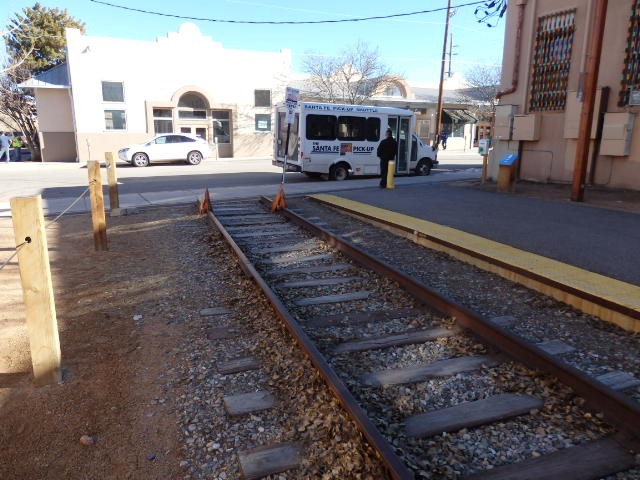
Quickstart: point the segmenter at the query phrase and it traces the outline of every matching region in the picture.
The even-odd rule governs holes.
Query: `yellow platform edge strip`
[[[521,250],[507,245],[456,229],[381,208],[329,194],[316,194],[308,196],[344,209],[405,228],[458,246],[469,251],[492,258],[510,266],[521,269],[551,280],[567,287],[602,298],[611,302],[640,312],[640,287],[539,255]]]

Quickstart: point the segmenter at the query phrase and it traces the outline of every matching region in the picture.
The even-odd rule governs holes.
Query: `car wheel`
[[[349,175],[348,167],[344,164],[338,164],[331,167],[329,175],[330,180],[335,180],[339,181],[346,180]]]
[[[197,151],[192,151],[188,153],[187,158],[187,163],[191,165],[197,165],[201,163],[202,159],[203,158],[201,153]]]
[[[430,160],[426,159],[421,159],[418,163],[415,169],[415,171],[416,175],[423,176],[429,175],[432,167],[432,164]]]
[[[132,164],[133,165],[137,167],[145,167],[149,165],[149,158],[147,154],[140,152],[133,154],[131,162]]]

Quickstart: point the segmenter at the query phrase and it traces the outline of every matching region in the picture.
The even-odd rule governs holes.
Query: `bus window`
[[[375,117],[371,117],[366,119],[366,140],[371,141],[378,142],[380,139],[380,118]]]
[[[306,139],[311,140],[335,140],[336,134],[336,117],[329,115],[308,115],[306,118]]]
[[[341,116],[338,119],[338,139],[342,141],[364,141],[366,138],[366,118],[361,117]]]

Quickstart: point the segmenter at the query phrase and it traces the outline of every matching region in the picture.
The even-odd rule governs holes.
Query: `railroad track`
[[[306,218],[289,210],[273,215],[264,201],[217,203],[210,217],[239,258],[244,271],[262,288],[289,330],[384,462],[391,478],[471,478],[478,479],[557,478],[635,478],[639,473],[633,453],[640,430],[640,405],[624,392],[637,385],[628,376],[612,375],[589,376],[560,359],[570,346],[554,339],[532,345],[505,328],[513,319],[507,316],[485,319],[356,247],[353,241],[359,234],[357,226],[336,236],[320,218],[308,213]],[[243,456],[240,461],[245,477],[256,478],[295,467],[302,445],[290,444],[262,447]],[[230,415],[241,415],[275,407],[274,399],[268,390],[231,396],[224,401]],[[248,359],[238,358],[229,363],[240,373],[244,367],[256,368]]]

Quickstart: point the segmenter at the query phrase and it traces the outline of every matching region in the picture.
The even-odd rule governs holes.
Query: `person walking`
[[[443,150],[446,149],[447,145],[448,134],[444,131],[443,131],[441,135],[441,142]]]
[[[1,132],[0,137],[0,161],[2,160],[2,156],[6,154],[6,163],[10,163],[10,151],[11,137],[4,132]]]
[[[397,152],[397,141],[393,138],[391,129],[386,129],[386,137],[380,143],[377,149],[377,155],[380,160],[380,172],[381,170],[380,188],[387,188],[388,163],[390,160],[394,160]]]

